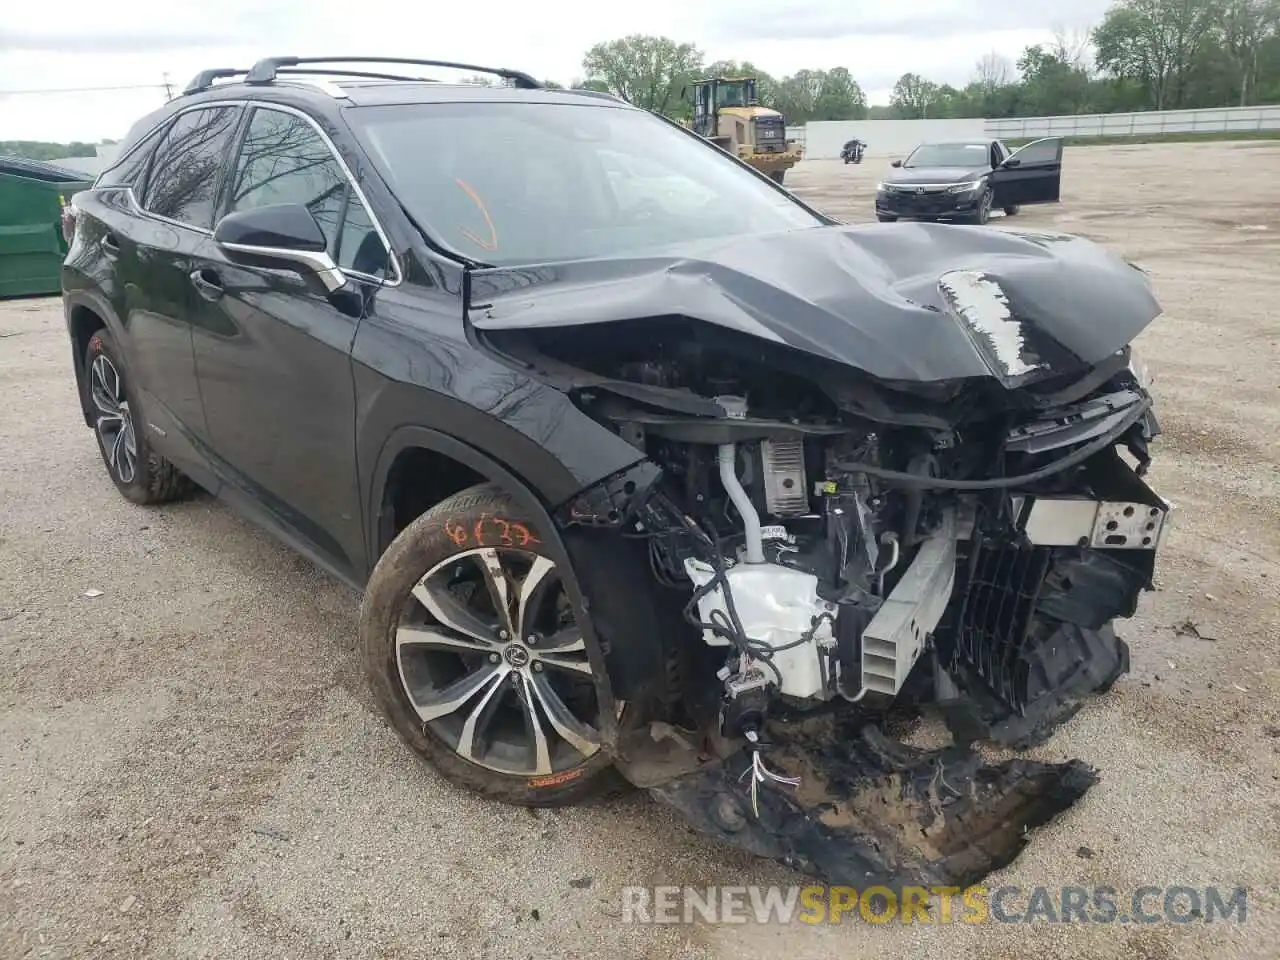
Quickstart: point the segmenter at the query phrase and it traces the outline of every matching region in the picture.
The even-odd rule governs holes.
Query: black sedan
[[[1058,137],[1037,140],[1011,151],[1000,139],[920,144],[905,159],[892,162],[895,171],[878,184],[875,203],[878,220],[889,222],[904,217],[935,220],[944,218],[979,224],[986,223],[994,207],[1012,216],[1024,204],[1059,202],[1060,196],[1063,139]]]

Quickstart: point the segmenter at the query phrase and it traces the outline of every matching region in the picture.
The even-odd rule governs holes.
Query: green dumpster
[[[25,295],[56,294],[61,290],[60,268],[67,251],[67,244],[62,234],[60,220],[62,203],[69,201],[73,194],[90,186],[83,176],[51,164],[0,156],[0,298]]]

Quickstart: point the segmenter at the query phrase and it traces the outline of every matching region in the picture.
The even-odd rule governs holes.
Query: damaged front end
[[[749,297],[720,278],[719,288],[752,323],[732,324],[709,303],[696,312],[682,280],[682,307],[609,323],[507,322],[531,302],[527,288],[550,284],[536,302],[556,301],[561,271],[492,278],[474,313],[479,342],[511,364],[566,392],[578,407],[637,448],[637,465],[585,490],[556,515],[563,530],[589,529],[642,549],[675,627],[661,645],[665,693],[646,704],[619,744],[618,766],[628,778],[685,815],[698,829],[831,882],[966,885],[1014,859],[1032,828],[1067,808],[1095,782],[1096,772],[1078,761],[984,763],[972,747],[980,741],[1019,749],[1040,742],[1128,669],[1128,647],[1113,633],[1113,620],[1133,615],[1169,526],[1171,506],[1145,483],[1149,443],[1158,433],[1147,379],[1127,344],[1090,358],[1070,339],[1077,323],[1029,324],[1034,284],[1001,281],[1008,250],[985,272],[939,264],[928,298],[917,280],[892,286],[911,314],[926,311],[958,332],[966,353],[948,378],[873,375],[911,366],[906,345],[882,362],[853,365],[834,343],[853,347],[861,334],[833,336],[822,350],[814,331],[772,322],[782,298],[774,287]],[[897,716],[928,704],[944,718],[956,742],[940,751],[913,748],[888,736]],[[935,371],[947,369],[934,344],[920,347]],[[571,291],[561,290],[559,303],[573,316]],[[628,592],[626,582],[596,588]]]

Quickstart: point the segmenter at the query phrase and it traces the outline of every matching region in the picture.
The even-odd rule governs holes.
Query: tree
[[[1150,105],[1158,109],[1183,107],[1191,68],[1221,17],[1220,0],[1120,0],[1106,15],[1093,34],[1098,64],[1117,76],[1136,79],[1147,87]]]
[[[938,85],[914,73],[905,73],[897,81],[892,91],[890,102],[902,119],[923,119],[930,116],[930,108],[938,100],[939,92]]]
[[[1048,46],[1047,50],[1054,59],[1087,75],[1092,74],[1091,39],[1091,31],[1075,28],[1069,29],[1060,26],[1053,29],[1053,40]]]
[[[815,107],[818,120],[842,120],[865,119],[867,111],[866,94],[845,67],[837,67],[821,73],[821,82]]]
[[[1258,84],[1259,54],[1266,40],[1275,36],[1280,27],[1280,0],[1226,0],[1223,15],[1222,29],[1223,51],[1231,62],[1239,92],[1239,106],[1247,105]]]
[[[666,37],[633,34],[620,39],[595,45],[588,50],[582,62],[586,81],[599,83],[608,91],[641,108],[681,117],[689,113],[689,103],[681,98],[681,92],[702,70],[703,54],[695,45],[678,42]]]
[[[1010,84],[1012,70],[1012,64],[1007,58],[992,50],[981,57],[975,66],[974,78],[971,85],[976,87],[982,94],[992,94],[1001,88]]]
[[[839,67],[829,70],[801,70],[779,82],[772,105],[784,115],[788,123],[801,124],[812,121],[864,119],[868,113],[865,94],[846,68]]]
[[[1084,67],[1079,65],[1079,58],[1059,42],[1054,50],[1046,51],[1041,45],[1027,46],[1016,64],[1021,74],[1020,106],[1029,115],[1049,116],[1085,112],[1088,108],[1090,79]]]
[[[608,93],[611,92],[609,86],[605,81],[597,79],[588,80],[579,78],[571,81],[569,85],[569,89],[578,90],[585,90]]]
[[[60,159],[95,156],[96,150],[93,144],[77,141],[66,144],[38,141],[10,140],[12,141],[0,141],[0,156],[9,156],[38,161],[55,161]]]

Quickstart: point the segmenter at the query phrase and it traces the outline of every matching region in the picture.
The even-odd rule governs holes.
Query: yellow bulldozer
[[[780,184],[784,182],[785,172],[802,159],[802,151],[795,141],[787,139],[785,118],[778,111],[759,105],[756,77],[711,77],[692,83],[693,115],[687,125],[700,135],[709,139]]]

